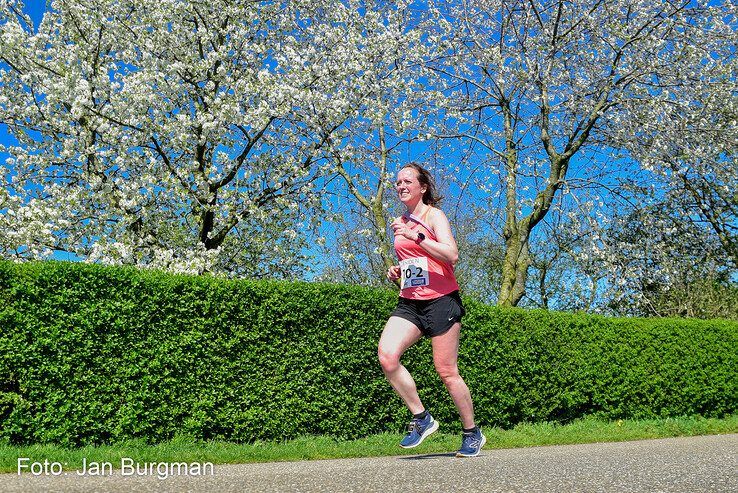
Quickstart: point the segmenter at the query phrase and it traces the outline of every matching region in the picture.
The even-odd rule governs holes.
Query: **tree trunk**
[[[528,234],[518,229],[511,237],[506,240],[506,249],[503,267],[501,288],[498,301],[498,305],[503,306],[516,306],[525,294],[525,288],[528,275],[528,269],[531,263],[528,244]]]
[[[513,126],[513,115],[509,101],[501,99],[501,108],[503,113],[506,148],[504,164],[506,168],[505,180],[506,184],[506,216],[504,234],[506,245],[498,306],[516,306],[525,293],[525,288],[530,262],[528,244],[530,232],[530,219],[525,219],[518,222],[517,217],[518,202],[517,189],[518,158]]]
[[[375,228],[374,232],[377,244],[379,248],[379,252],[386,270],[396,264],[394,253],[390,248],[391,242],[387,236],[387,226],[382,203],[377,201],[375,201],[372,208],[372,216],[373,214]],[[394,283],[398,288],[400,284],[399,280],[395,280]]]
[[[539,87],[541,94],[541,133],[540,138],[550,163],[550,171],[545,186],[535,196],[532,213],[518,221],[518,159],[514,129],[514,118],[509,99],[500,98],[500,105],[504,120],[504,127],[506,146],[504,156],[506,189],[506,218],[504,232],[506,248],[501,287],[497,305],[504,306],[516,306],[525,294],[525,286],[531,261],[529,254],[529,241],[531,233],[536,226],[548,213],[552,205],[556,193],[562,185],[567,173],[571,157],[578,151],[587,139],[600,114],[607,107],[607,91],[604,91],[595,107],[570,137],[563,152],[557,152],[549,131],[549,122],[550,108],[547,89],[543,83],[539,81]]]

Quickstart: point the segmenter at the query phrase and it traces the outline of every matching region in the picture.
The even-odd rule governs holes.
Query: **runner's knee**
[[[436,370],[439,376],[444,383],[451,382],[459,378],[460,378],[457,365],[436,365]]]
[[[389,373],[393,372],[399,368],[400,364],[400,356],[402,355],[397,352],[383,349],[381,346],[378,350],[378,357],[380,364],[384,371]]]

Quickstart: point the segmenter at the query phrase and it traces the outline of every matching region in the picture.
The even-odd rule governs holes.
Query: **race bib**
[[[401,288],[403,289],[415,287],[426,286],[430,285],[430,279],[428,269],[428,261],[426,257],[416,257],[418,258],[413,258],[402,260],[399,263],[401,270]]]

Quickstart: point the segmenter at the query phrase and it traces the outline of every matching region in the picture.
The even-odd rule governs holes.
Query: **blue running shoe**
[[[479,428],[476,432],[462,434],[462,444],[460,450],[456,453],[456,457],[474,457],[478,455],[486,442],[486,438]]]
[[[423,419],[412,419],[408,427],[408,432],[399,444],[403,448],[413,448],[421,444],[423,440],[438,429],[438,422],[429,414]]]

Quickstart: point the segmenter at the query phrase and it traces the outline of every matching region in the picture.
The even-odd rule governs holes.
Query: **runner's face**
[[[418,200],[422,200],[422,197],[428,187],[420,185],[417,171],[411,168],[404,168],[397,174],[396,189],[400,201],[407,205],[416,203]]]

